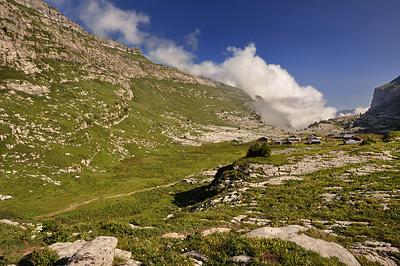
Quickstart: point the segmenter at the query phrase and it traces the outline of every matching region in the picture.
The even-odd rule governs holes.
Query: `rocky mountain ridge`
[[[205,84],[209,86],[215,86],[212,81],[187,75],[174,69],[153,63],[143,57],[140,49],[126,47],[112,40],[97,37],[83,30],[80,25],[61,15],[59,11],[47,5],[44,1],[38,0],[31,1],[21,0],[15,1],[1,0],[2,9],[1,13],[3,34],[0,45],[3,51],[0,55],[0,59],[8,65],[27,74],[39,73],[48,68],[54,71],[50,65],[45,63],[42,59],[48,59],[73,62],[82,65],[88,72],[86,79],[100,78],[97,76],[105,71],[110,71],[120,79],[144,77],[151,76],[157,79],[173,79],[180,82]],[[29,8],[29,15],[19,15],[19,8],[23,5]],[[106,48],[112,48],[127,52],[127,54],[116,53]],[[112,78],[107,80],[116,83]],[[31,20],[33,15],[35,19]]]
[[[400,76],[393,80],[389,83],[382,86],[378,87],[374,90],[373,98],[371,104],[371,108],[357,120],[355,124],[356,126],[365,127],[369,132],[384,133],[390,130],[398,128],[400,121]]]

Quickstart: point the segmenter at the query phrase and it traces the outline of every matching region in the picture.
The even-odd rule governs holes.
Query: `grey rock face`
[[[102,236],[98,237],[92,241],[87,243],[80,248],[69,260],[66,265],[83,266],[95,265],[98,266],[111,266],[114,258],[114,253],[118,240],[114,237],[106,237]]]
[[[400,96],[400,90],[398,89],[400,82],[400,75],[399,77],[393,80],[389,83],[375,89],[374,92],[373,98],[371,104],[371,108],[372,110],[384,104],[389,103],[395,98]]]
[[[383,133],[389,130],[392,130],[399,126],[400,118],[400,76],[389,83],[375,89],[370,109],[356,121],[355,125],[358,126],[366,127],[368,131],[372,132]]]

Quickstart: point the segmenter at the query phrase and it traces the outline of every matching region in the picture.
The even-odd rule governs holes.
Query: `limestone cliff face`
[[[107,70],[123,78],[134,78],[150,76],[159,80],[170,79],[186,83],[199,84],[205,84],[209,86],[215,86],[215,82],[205,79],[188,75],[172,68],[155,64],[144,57],[138,48],[127,47],[112,40],[97,37],[83,30],[81,26],[62,15],[57,9],[49,6],[42,0],[0,0],[0,65],[6,65],[29,74],[39,73],[51,67],[46,63],[46,59],[71,62],[80,64],[95,76]]]
[[[379,87],[375,89],[370,109],[363,115],[360,118],[354,125],[358,126],[366,127],[367,131],[381,133],[397,128],[400,122],[400,76],[393,80],[389,83]]]
[[[391,103],[400,96],[400,76],[387,84],[382,86],[375,89],[371,105],[371,109],[375,109],[385,104],[389,104]]]

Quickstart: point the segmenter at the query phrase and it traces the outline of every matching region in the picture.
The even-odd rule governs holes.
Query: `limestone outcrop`
[[[89,242],[84,241],[80,241],[61,243],[61,242],[50,245],[49,248],[57,252],[60,259],[60,263],[64,265],[87,266],[85,265],[111,266],[115,256],[126,261],[120,265],[131,266],[138,266],[142,263],[131,259],[132,255],[130,252],[118,249],[116,247],[118,241],[117,238],[113,237],[100,236]]]
[[[77,266],[92,265],[107,266],[112,265],[115,250],[118,240],[114,237],[98,237],[92,241],[85,244],[69,259],[66,265],[70,266],[71,265]]]
[[[343,247],[338,244],[319,239],[316,239],[300,233],[307,230],[308,228],[296,225],[289,225],[289,226],[277,228],[271,227],[264,227],[256,229],[248,233],[249,237],[277,238],[293,242],[306,249],[314,251],[318,253],[322,256],[328,258],[336,257],[342,262],[350,266],[358,266],[360,265],[356,258],[347,250]]]

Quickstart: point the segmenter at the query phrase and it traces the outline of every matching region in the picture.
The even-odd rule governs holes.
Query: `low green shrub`
[[[9,263],[8,259],[3,256],[0,256],[0,266],[5,266],[9,264]]]
[[[68,241],[70,236],[71,236],[69,229],[60,222],[53,220],[48,220],[50,221],[45,221],[43,224],[43,232],[46,232],[46,236],[43,241],[47,244],[52,244],[58,242],[64,242]]]
[[[247,153],[246,157],[269,157],[271,154],[271,150],[270,146],[266,143],[261,144],[258,142],[257,142],[251,146],[250,147]]]
[[[130,235],[132,234],[132,230],[127,224],[120,222],[114,222],[110,221],[112,222],[102,222],[100,223],[101,227],[101,229],[109,233],[110,233],[117,235]]]
[[[361,145],[369,145],[375,143],[376,143],[376,139],[375,141],[372,137],[369,136],[369,137],[363,140],[362,139]]]
[[[400,137],[400,131],[389,131],[383,136],[382,140],[385,142],[390,142],[395,140],[395,138]]]

